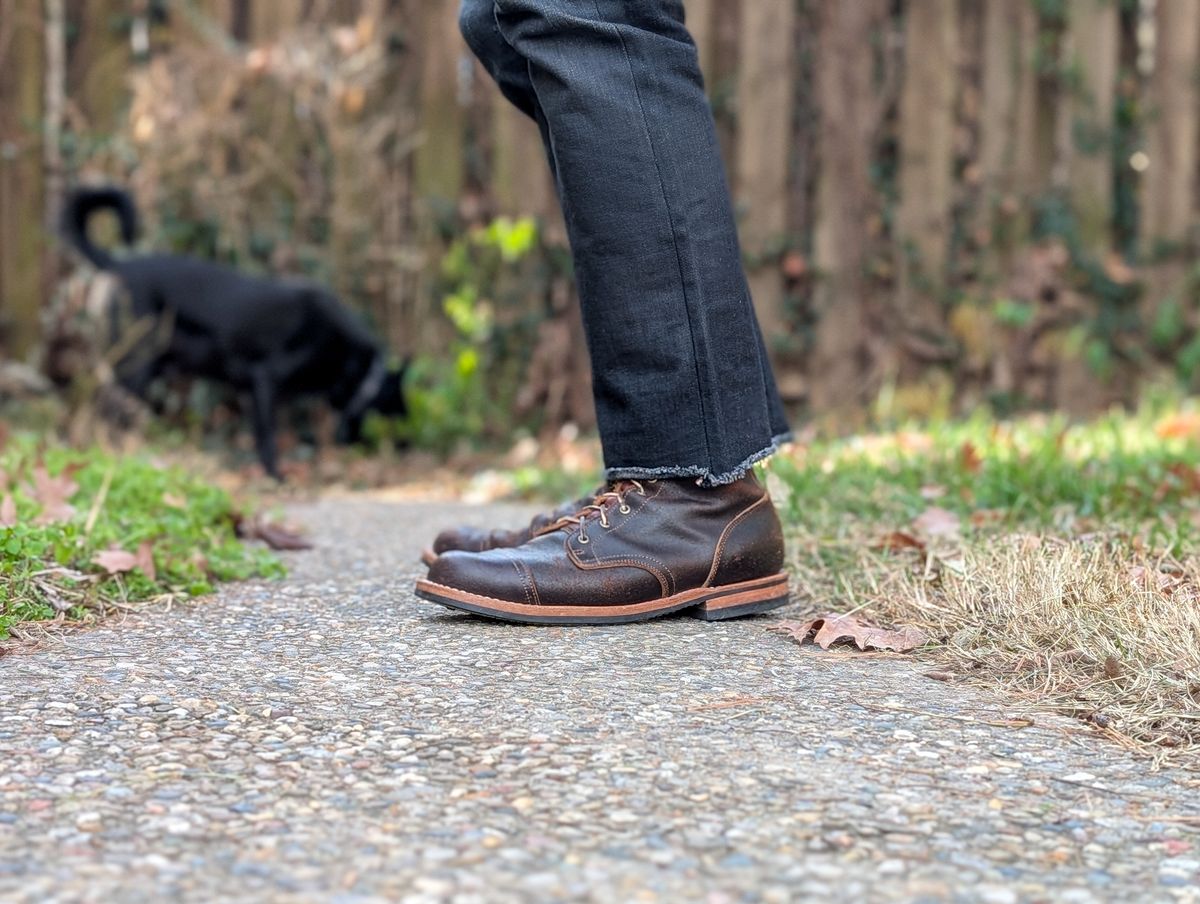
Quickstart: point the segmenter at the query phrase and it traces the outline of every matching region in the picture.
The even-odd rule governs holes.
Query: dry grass
[[[944,640],[943,652],[965,670],[1026,697],[1080,717],[1118,736],[1169,750],[1200,744],[1200,567],[1196,561],[1152,560],[1111,542],[1016,536],[965,551],[961,568],[943,568],[933,577],[912,568],[898,572],[893,591],[879,597],[875,607],[883,617],[923,626]]]
[[[968,427],[927,434],[914,452],[911,433],[889,440],[810,446],[772,468],[792,527],[791,562],[800,592],[815,611],[863,612],[883,624],[918,626],[936,640],[921,653],[961,680],[988,684],[1024,701],[1076,716],[1110,737],[1155,756],[1186,763],[1200,743],[1200,544],[1197,539],[1199,489],[1195,441],[1157,438],[1152,421],[1129,419],[1119,428],[1129,434],[1103,455],[1096,455],[1095,424],[1068,436],[1058,427],[993,446],[988,438],[1006,434],[989,427],[963,439]],[[1087,474],[1072,461],[1073,449],[1087,449]],[[933,505],[943,509],[934,520],[921,518]],[[1111,419],[1102,431],[1113,436]]]

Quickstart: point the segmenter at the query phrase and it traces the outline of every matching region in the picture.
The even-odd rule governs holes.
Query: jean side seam
[[[655,170],[675,252],[680,286],[693,354],[700,420],[704,427],[705,453],[710,467],[713,461],[705,395],[705,383],[701,376],[701,364],[695,338],[696,328],[693,321],[693,313],[689,302],[683,256],[658,153],[651,131],[636,72],[623,35],[617,25],[606,20],[597,1],[593,0],[593,7],[600,22],[610,28],[620,44],[630,76]]]

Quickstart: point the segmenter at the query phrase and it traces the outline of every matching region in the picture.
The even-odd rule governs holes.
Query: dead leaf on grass
[[[961,518],[956,514],[941,507],[931,507],[914,519],[913,526],[917,531],[931,538],[955,538],[959,535],[961,528]]]
[[[969,473],[977,473],[982,467],[983,461],[974,444],[969,441],[963,443],[960,449],[959,457],[962,468]]]
[[[14,497],[11,493],[7,493],[0,502],[0,527],[12,527],[16,526],[17,520],[17,515]]]
[[[907,549],[923,550],[925,546],[924,542],[912,534],[904,531],[893,531],[881,538],[876,548],[892,551]]]
[[[838,641],[852,641],[860,650],[891,650],[897,652],[908,652],[927,642],[927,636],[918,629],[910,627],[887,629],[879,627],[857,616],[827,613],[805,622],[789,621],[781,623],[772,630],[789,636],[801,645],[812,635],[812,641],[825,650]]]
[[[238,513],[234,517],[234,525],[237,536],[242,539],[254,539],[261,540],[274,550],[307,550],[313,548],[313,544],[298,532],[278,523],[270,522],[259,514],[249,518]]]
[[[131,571],[139,565],[138,558],[136,554],[120,549],[111,549],[97,552],[91,561],[105,570],[109,576]]]
[[[73,516],[75,509],[68,501],[78,489],[78,485],[71,477],[77,469],[66,468],[58,476],[51,476],[45,466],[39,465],[33,469],[34,484],[29,493],[32,499],[40,505],[41,510],[34,522],[41,524],[47,524],[65,520]]]

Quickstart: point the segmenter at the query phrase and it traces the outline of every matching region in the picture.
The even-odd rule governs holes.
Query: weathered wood
[[[249,36],[255,42],[260,43],[273,41],[286,31],[305,20],[305,0],[250,0],[248,7],[248,16]]]
[[[67,14],[73,36],[68,63],[68,93],[73,103],[83,115],[87,129],[97,135],[108,135],[118,128],[120,115],[128,103],[129,92],[125,81],[132,58],[129,33],[130,3],[126,0],[69,0]]]
[[[562,223],[558,200],[544,146],[536,124],[495,92],[493,118],[491,188],[497,211],[510,216],[534,215],[553,233],[556,241],[565,241],[565,228]]]
[[[1187,272],[1195,248],[1197,219],[1196,204],[1200,102],[1200,0],[1159,0],[1155,9],[1155,42],[1154,69],[1146,91],[1147,123],[1146,145],[1148,165],[1142,185],[1141,246],[1147,265],[1141,306],[1145,323],[1153,323],[1169,303],[1180,309],[1195,308],[1187,289]],[[1178,322],[1185,320],[1178,309],[1174,318]]]
[[[905,6],[903,87],[900,103],[900,140],[899,201],[895,216],[899,280],[897,303],[900,324],[908,336],[922,342],[941,333],[951,221],[954,146],[955,88],[957,83],[958,13],[956,0],[912,0]]]
[[[451,203],[457,200],[463,184],[464,166],[464,131],[465,111],[460,99],[460,65],[465,60],[466,49],[457,28],[457,0],[427,0],[422,10],[421,40],[420,137],[415,163],[417,194],[425,199]]]
[[[785,239],[788,226],[788,191],[791,151],[791,120],[794,86],[791,76],[794,46],[795,3],[791,0],[756,0],[741,7],[740,52],[737,97],[738,125],[736,154],[737,198],[745,216],[741,226],[742,245],[750,261],[748,276],[754,301],[765,336],[780,336],[790,331],[785,306],[784,279],[776,254]]]
[[[1112,138],[1118,68],[1118,10],[1116,0],[1075,0],[1067,6],[1068,24],[1064,47],[1067,82],[1065,112],[1070,138],[1068,146],[1068,188],[1082,249],[1101,257],[1111,246],[1111,222],[1113,202],[1113,173]]]
[[[62,142],[66,94],[66,20],[64,0],[45,0],[44,49],[44,94],[42,124],[42,156],[44,180],[43,223],[46,237],[55,234],[64,197],[65,177],[62,150]],[[43,274],[43,298],[50,298],[61,261],[57,242],[49,242],[46,249]]]
[[[1149,164],[1143,182],[1142,235],[1152,257],[1157,244],[1164,243],[1178,252],[1195,224],[1198,154],[1197,144],[1200,135],[1200,0],[1158,0],[1155,13],[1155,51],[1154,68],[1147,92],[1148,121],[1146,146]]]
[[[979,270],[985,283],[996,281],[1006,269],[1007,254],[1027,236],[1035,163],[1036,105],[1037,78],[1034,58],[1037,29],[1036,12],[1031,3],[1020,0],[1016,3],[984,3],[983,60],[978,164],[981,177],[981,189],[975,227],[981,243]]]
[[[40,311],[44,298],[46,275],[46,249],[42,117],[44,109],[44,4],[25,0],[0,0],[0,324],[6,353],[21,358],[36,344]]]
[[[819,413],[841,410],[867,401],[872,371],[865,318],[870,291],[867,264],[872,249],[868,221],[878,202],[870,179],[879,110],[874,81],[873,36],[886,11],[886,0],[822,0],[817,44],[816,85],[820,115],[818,130],[818,153],[821,168],[817,185],[816,220],[814,227],[814,263],[819,276],[814,302],[819,317],[809,385],[812,408]]]
[[[716,50],[715,9],[717,0],[685,0],[686,25],[697,47],[702,71],[707,85],[710,91],[715,71],[714,67]]]

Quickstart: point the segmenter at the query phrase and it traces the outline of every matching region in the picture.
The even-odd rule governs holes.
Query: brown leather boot
[[[551,512],[537,514],[526,527],[512,530],[488,529],[465,525],[445,530],[438,534],[431,547],[422,550],[421,559],[425,565],[432,565],[442,553],[450,551],[482,552],[489,549],[516,547],[528,541],[535,534],[563,517],[574,514],[592,502],[607,487],[603,485],[585,497],[565,503]]]
[[[427,579],[417,582],[417,596],[443,605],[501,619],[535,624],[606,624],[645,620],[680,610],[711,621],[767,611],[788,603],[787,577],[783,570],[783,542],[780,522],[765,488],[751,475],[731,484],[714,488],[701,488],[692,480],[619,481],[588,505],[550,525],[520,547],[478,552],[446,552],[432,565]]]

